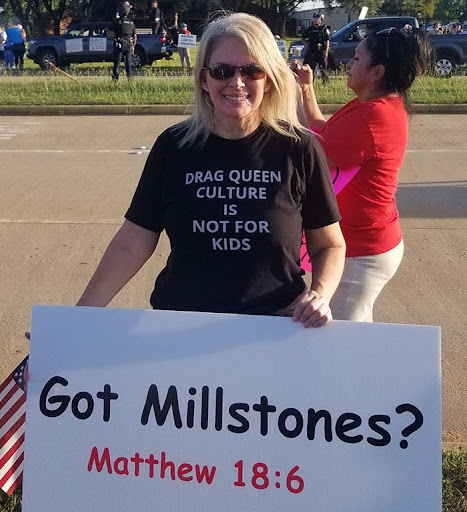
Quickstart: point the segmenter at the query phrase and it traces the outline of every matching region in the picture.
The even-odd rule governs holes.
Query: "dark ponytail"
[[[371,66],[383,65],[385,69],[382,85],[385,90],[391,93],[397,93],[405,98],[408,90],[417,76],[424,73],[432,61],[432,48],[426,37],[425,33],[420,30],[407,26],[399,31],[393,28],[371,34],[366,39],[366,48],[370,54],[370,62]]]

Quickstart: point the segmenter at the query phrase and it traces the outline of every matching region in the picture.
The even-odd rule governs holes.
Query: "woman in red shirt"
[[[422,73],[430,62],[431,54],[429,44],[421,31],[408,27],[398,31],[393,28],[370,35],[361,42],[356,49],[354,58],[349,62],[347,85],[357,96],[326,121],[318,105],[314,91],[312,70],[306,65],[295,70],[302,90],[305,111],[310,128],[317,133],[331,167],[335,167],[343,180],[351,179],[337,196],[342,219],[340,223],[347,244],[346,261],[343,277],[331,303],[334,319],[372,321],[373,304],[384,286],[397,271],[403,255],[403,241],[395,198],[399,172],[407,145],[408,127],[406,107],[407,102],[406,93],[417,75]]]

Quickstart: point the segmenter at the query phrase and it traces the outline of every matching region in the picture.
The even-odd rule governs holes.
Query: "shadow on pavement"
[[[467,181],[450,181],[448,182],[438,182],[407,184],[399,184],[397,195],[397,202],[401,217],[416,218],[462,218],[467,217]]]

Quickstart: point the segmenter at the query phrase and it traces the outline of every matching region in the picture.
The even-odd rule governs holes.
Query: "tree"
[[[11,12],[13,16],[18,18],[28,34],[30,34],[31,26],[31,14],[34,6],[38,0],[29,0],[25,1],[19,0],[4,0],[0,5],[7,12]]]
[[[375,14],[381,6],[382,0],[324,0],[324,4],[327,9],[331,10],[336,8],[340,8],[342,9],[351,16],[352,15],[360,12],[363,6],[368,6],[368,14],[371,15]]]
[[[291,13],[296,10],[299,5],[306,0],[256,0],[255,4],[256,3],[266,10],[276,13],[277,17],[276,16],[277,23],[275,27],[271,27],[274,33],[285,35],[286,29],[286,22],[289,18]]]
[[[414,16],[420,19],[426,20],[433,19],[436,5],[438,0],[384,0],[380,9],[380,13],[389,15],[406,16]]]
[[[467,18],[467,4],[466,0],[439,0],[435,10],[434,19],[437,19],[444,23],[448,22],[453,21],[465,22]]]
[[[67,7],[67,0],[42,0],[44,6],[46,10],[49,14],[52,19],[54,28],[54,34],[59,36],[60,32],[60,25],[64,14]]]
[[[91,18],[97,9],[101,8],[106,2],[106,0],[72,0],[70,3],[70,7],[76,10],[77,16],[81,22],[88,22]]]

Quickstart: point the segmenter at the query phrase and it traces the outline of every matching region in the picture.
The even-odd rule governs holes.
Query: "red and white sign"
[[[33,310],[27,413],[23,501],[23,512],[48,512],[52,509],[70,512],[115,512],[127,510],[204,511],[381,511],[441,512],[440,338],[438,328],[430,327],[334,322],[321,329],[305,329],[288,318],[193,313],[37,306]]]

